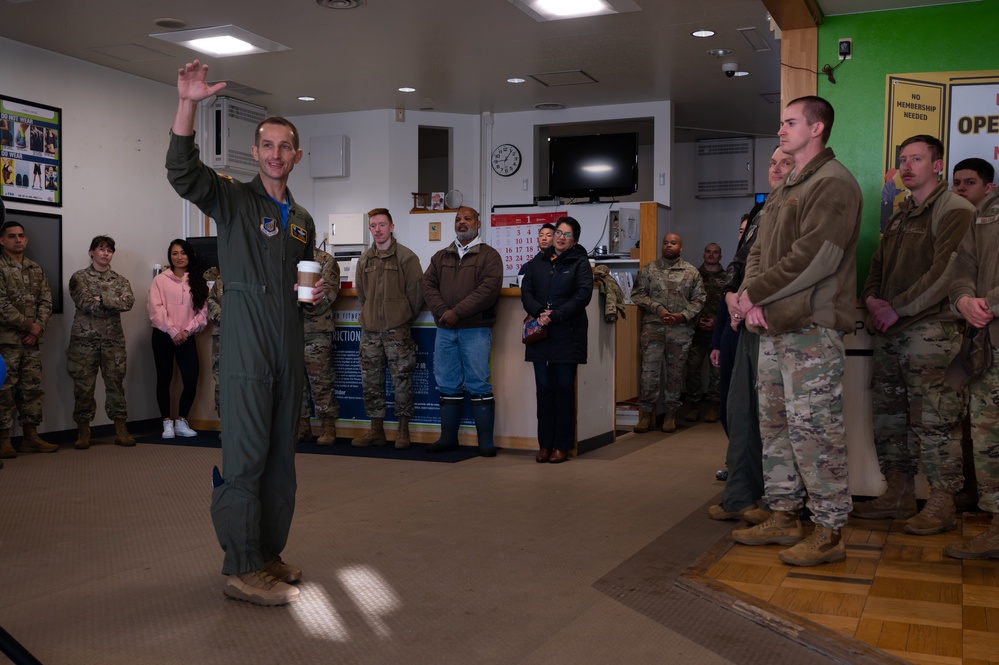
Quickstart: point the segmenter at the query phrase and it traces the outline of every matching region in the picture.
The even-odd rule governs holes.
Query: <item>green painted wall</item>
[[[833,148],[838,158],[857,178],[864,194],[864,211],[858,262],[858,290],[867,274],[870,258],[878,244],[884,127],[886,74],[999,69],[999,0],[981,0],[977,2],[829,17],[818,29],[818,69],[827,64],[836,65],[838,38],[853,38],[854,57],[835,70],[836,85],[829,83],[824,75],[819,75],[818,94],[831,102],[836,114],[829,146]]]

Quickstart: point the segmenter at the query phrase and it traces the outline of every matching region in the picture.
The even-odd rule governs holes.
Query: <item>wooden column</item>
[[[806,28],[782,31],[781,48],[781,109],[785,108],[790,101],[801,96],[817,94],[817,84],[817,27]]]

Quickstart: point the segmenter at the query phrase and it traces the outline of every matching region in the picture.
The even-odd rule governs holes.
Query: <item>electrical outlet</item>
[[[405,108],[395,108],[395,122],[405,122]]]
[[[842,38],[838,40],[838,56],[840,60],[847,60],[852,59],[852,38]]]

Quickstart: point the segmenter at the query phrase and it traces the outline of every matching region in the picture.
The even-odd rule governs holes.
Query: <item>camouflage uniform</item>
[[[993,365],[969,385],[969,409],[976,478],[980,494],[979,508],[993,514],[999,513],[999,413],[996,408],[999,398],[999,319],[994,317],[988,325],[992,349]],[[979,205],[977,218],[964,238],[959,249],[956,275],[950,290],[951,307],[963,296],[984,298],[995,316],[999,317],[999,191],[995,191]]]
[[[209,269],[205,274],[206,281],[213,282],[207,301],[207,311],[208,319],[212,324],[212,375],[215,382],[214,395],[214,402],[216,414],[220,416],[220,383],[219,364],[222,315],[223,280],[216,269]]]
[[[687,396],[693,400],[705,399],[716,403],[720,400],[719,391],[720,369],[709,362],[709,374],[707,390],[703,387],[703,367],[710,351],[713,329],[705,331],[694,325],[693,339],[688,355],[686,388]],[[712,318],[716,315],[728,274],[722,269],[712,272],[707,271],[702,263],[698,270],[701,276],[706,294],[706,299],[698,319],[702,317]]]
[[[907,197],[887,222],[880,244],[872,258],[871,270],[860,298],[865,302],[869,296],[889,302],[900,318],[884,333],[878,332],[875,338],[872,389],[875,445],[882,474],[893,470],[914,477],[920,457],[930,485],[953,495],[963,487],[961,425],[966,409],[966,397],[945,382],[944,372],[961,345],[961,333],[955,314],[948,308],[947,291],[954,276],[957,248],[974,218],[973,205],[947,190],[947,181],[941,181],[920,205]]]
[[[91,266],[73,274],[69,283],[70,295],[76,307],[67,354],[67,369],[74,382],[74,421],[78,423],[90,423],[96,415],[95,387],[98,369],[103,376],[106,394],[105,411],[110,420],[127,419],[127,408],[123,385],[126,372],[126,345],[121,323],[121,313],[132,309],[135,299],[128,280],[111,269],[100,273]]]
[[[763,472],[769,508],[779,511],[797,511],[807,499],[815,523],[837,529],[846,524],[850,503],[846,437],[833,435],[843,431],[842,387],[845,357],[843,332],[813,325],[796,331],[775,335],[760,335],[758,376],[760,427],[764,443]],[[773,445],[785,441],[788,445]]]
[[[644,411],[654,410],[661,390],[667,411],[674,411],[680,406],[680,398],[685,386],[687,356],[693,337],[693,327],[690,322],[695,320],[704,305],[706,296],[700,272],[692,265],[679,257],[673,260],[661,258],[645,266],[638,274],[631,296],[632,302],[644,310],[641,337],[642,359],[639,406]],[[665,307],[670,313],[682,315],[685,322],[670,326],[663,324],[658,315],[659,307]]]
[[[362,255],[357,265],[356,282],[361,312],[359,318],[361,329],[359,356],[364,406],[369,419],[382,419],[386,416],[385,383],[386,363],[391,371],[395,397],[394,411],[396,417],[411,418],[414,412],[412,376],[416,366],[416,346],[411,334],[411,322],[418,315],[423,301],[422,290],[423,273],[416,255],[393,238],[389,248],[381,251],[373,244]]]
[[[35,322],[44,332],[52,310],[51,291],[46,277],[40,266],[25,256],[20,264],[4,251],[0,251],[0,350],[7,367],[7,376],[0,392],[0,429],[10,429],[13,425],[15,405],[23,426],[37,426],[42,420],[43,391],[41,384],[41,361],[40,344],[28,345],[23,342],[22,336]]]
[[[843,334],[855,328],[856,284],[856,258],[863,198],[854,176],[836,160],[833,151],[825,147],[802,167],[797,167],[770,193],[761,212],[757,239],[750,251],[741,290],[755,306],[763,308],[767,329],[751,327],[761,335],[757,372],[766,500],[770,508],[784,515],[796,514],[807,498],[815,524],[836,531],[846,524],[851,507],[842,399],[842,380],[845,358]]]
[[[315,250],[315,260],[321,264],[321,276],[325,283],[324,291],[327,298],[311,310],[306,310],[304,318],[305,346],[305,382],[302,403],[301,418],[309,418],[309,396],[315,405],[315,417],[320,418],[339,418],[339,406],[334,393],[335,372],[333,363],[334,345],[334,325],[332,304],[340,291],[340,270],[337,262],[332,255],[320,249]]]

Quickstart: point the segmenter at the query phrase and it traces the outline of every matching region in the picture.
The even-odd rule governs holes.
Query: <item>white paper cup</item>
[[[321,267],[319,263],[314,261],[300,261],[297,266],[298,270],[298,302],[313,303],[312,292],[314,287],[321,277]]]

